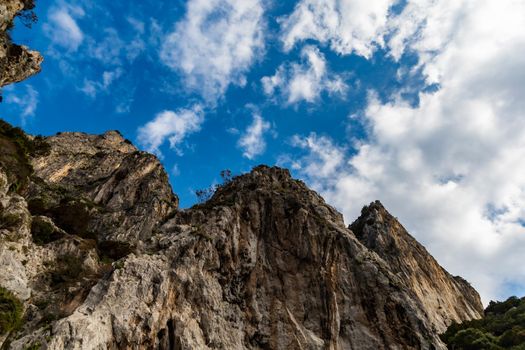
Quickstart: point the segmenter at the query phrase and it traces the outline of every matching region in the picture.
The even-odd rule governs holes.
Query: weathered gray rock
[[[155,156],[139,151],[115,131],[99,135],[65,133],[43,139],[29,137],[0,121],[0,285],[14,293],[24,303],[25,313],[23,325],[8,334],[0,334],[0,347],[8,349],[42,348],[47,349],[414,349],[445,349],[438,336],[450,323],[479,317],[483,311],[479,296],[462,278],[450,276],[404,229],[378,202],[364,208],[360,218],[347,229],[340,214],[300,181],[292,179],[287,170],[260,166],[222,186],[209,201],[187,210],[178,210],[178,198],[173,194],[164,170]],[[0,86],[23,79],[39,70],[40,56],[10,42],[6,30],[16,13],[30,6],[31,0],[8,0],[0,3]]]
[[[41,296],[50,293],[60,306],[57,321],[43,324],[41,311],[33,310],[35,321],[27,325],[10,344],[12,349],[21,349],[30,344],[42,344],[51,349],[313,349],[445,349],[437,335],[449,322],[479,317],[481,310],[480,298],[473,289],[450,276],[397,224],[391,222],[387,211],[379,211],[385,227],[375,225],[366,217],[359,218],[367,224],[355,228],[357,235],[344,225],[341,215],[301,182],[291,178],[287,170],[261,166],[221,187],[209,201],[188,210],[172,212],[170,219],[152,208],[151,214],[160,218],[152,229],[133,234],[134,226],[130,226],[124,235],[136,248],[134,252],[112,263],[111,268],[97,261],[100,249],[79,251],[83,277],[78,281],[65,281],[72,293],[67,297],[53,291],[46,282],[33,282],[33,291]],[[115,133],[96,136],[74,133],[49,138],[50,152],[32,159],[36,173],[42,183],[57,185],[95,200],[102,189],[111,188],[111,196],[123,196],[114,208],[111,200],[99,200],[102,211],[112,208],[121,209],[127,192],[150,201],[150,191],[139,177],[114,176],[122,166],[131,166],[125,160],[136,151]],[[371,232],[370,226],[400,242],[395,257],[368,243],[363,232]],[[51,251],[57,264],[61,264],[60,256],[74,256],[75,245],[67,244],[72,238],[66,237],[38,248]],[[166,178],[141,171],[143,178],[158,180],[156,187],[165,195]],[[432,269],[441,283],[430,283],[421,266]],[[151,156],[141,153],[139,164],[159,164]],[[30,188],[28,197],[35,196],[34,191],[44,191],[48,188],[40,184]],[[130,200],[133,212],[135,206],[148,207],[143,202]],[[108,231],[99,233],[104,237],[115,237],[109,226]],[[117,191],[120,181],[127,181],[126,190]],[[95,168],[102,151],[106,152],[99,168]],[[173,196],[170,208],[176,208],[176,200]],[[93,220],[105,220],[105,216],[95,216]]]
[[[99,136],[77,133],[63,133],[47,138],[46,142],[51,146],[48,154],[33,158],[32,163],[36,176],[44,180],[45,185],[60,189],[61,194],[67,193],[69,197],[85,199],[97,209],[88,213],[84,219],[86,226],[83,230],[95,235],[98,240],[118,241],[135,243],[150,236],[153,228],[178,206],[178,199],[173,193],[166,173],[155,156],[140,151],[116,131],[111,131]],[[38,197],[41,189],[35,187],[33,198]],[[64,196],[59,195],[55,202],[63,201]],[[50,205],[58,205],[61,203],[53,203],[53,198],[49,198]]]
[[[389,214],[378,200],[363,209],[360,217],[349,227],[366,247],[375,252],[387,263],[389,267],[415,295],[415,299],[420,300],[423,309],[431,320],[433,325],[438,332],[442,333],[452,321],[476,318],[483,313],[481,301],[478,294],[466,281],[459,277],[453,277],[441,267],[425,248],[414,239],[393,216]]]
[[[34,6],[32,0],[3,0],[0,4],[0,87],[13,83],[21,81],[39,72],[41,63],[43,59],[39,52],[31,51],[26,47],[12,43],[11,39],[8,32],[16,16],[22,11],[29,10]]]

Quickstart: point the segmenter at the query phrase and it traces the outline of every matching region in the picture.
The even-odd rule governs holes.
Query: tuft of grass
[[[17,329],[21,326],[22,321],[23,307],[22,303],[14,294],[3,287],[0,287],[0,335],[3,335]]]
[[[27,188],[29,177],[33,174],[33,169],[29,161],[29,157],[46,154],[50,151],[50,147],[43,137],[37,137],[33,140],[29,139],[20,128],[12,126],[6,122],[0,119],[0,149],[3,149],[0,153],[0,163],[7,171],[8,180],[11,184],[10,191],[22,194]]]

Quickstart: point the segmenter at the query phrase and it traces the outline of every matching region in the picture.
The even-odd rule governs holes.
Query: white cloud
[[[324,178],[333,175],[336,170],[341,166],[345,158],[345,149],[338,147],[333,144],[331,139],[325,136],[318,136],[314,133],[312,133],[307,137],[301,137],[298,135],[294,135],[291,140],[291,144],[296,147],[300,147],[309,151],[308,155],[301,159],[301,163],[296,163],[295,167],[305,173],[313,177],[320,177]]]
[[[209,102],[213,102],[224,94],[230,84],[244,85],[246,81],[244,75],[258,57],[263,48],[263,7],[260,0],[189,0],[187,7],[187,12],[185,18],[176,24],[175,30],[166,37],[160,55],[162,61],[169,67],[182,73],[185,78],[187,87],[200,92]]]
[[[96,81],[85,79],[83,85],[80,89],[83,93],[92,98],[94,98],[100,93],[109,93],[109,88],[113,83],[116,80],[123,74],[123,70],[120,68],[110,71],[103,71],[100,81]]]
[[[332,49],[341,54],[355,53],[369,58],[376,47],[384,44],[383,37],[390,7],[398,1],[394,0],[301,0],[296,6],[292,14],[281,19],[282,34],[281,38],[286,52],[294,47],[297,42],[313,39],[324,44],[329,44]]]
[[[353,143],[354,152],[341,159],[344,150],[327,139],[311,135],[295,144],[307,151],[307,156],[294,164],[328,200],[342,210],[346,219],[350,221],[357,217],[363,204],[379,198],[434,255],[451,273],[464,275],[479,290],[485,301],[507,297],[511,292],[508,286],[513,285],[525,293],[525,270],[521,268],[525,241],[525,134],[525,32],[518,30],[525,21],[525,3],[521,1],[496,2],[492,1],[433,1],[412,0],[394,23],[400,29],[389,42],[393,56],[399,57],[404,50],[412,50],[419,54],[421,67],[429,83],[439,83],[440,89],[435,93],[421,93],[419,105],[414,107],[399,98],[383,105],[371,93],[365,115],[369,135],[367,140]]]
[[[330,73],[327,68],[327,63],[323,54],[316,48],[312,46],[305,46],[300,53],[303,60],[302,64],[294,63],[281,65],[273,76],[263,77],[261,81],[265,94],[269,96],[273,95],[278,89],[286,100],[288,104],[293,104],[301,101],[314,102],[318,99],[324,90],[331,94],[335,93],[342,94],[347,90],[347,86],[340,76]]]
[[[174,149],[177,153],[182,154],[180,145],[187,136],[200,130],[201,125],[204,121],[204,114],[202,108],[198,105],[190,109],[181,109],[177,111],[166,110],[156,115],[154,119],[138,129],[138,142],[148,151],[156,154],[161,157],[160,147],[166,140],[170,143],[170,148]]]
[[[13,104],[17,106],[20,111],[20,116],[22,125],[25,125],[27,118],[34,116],[38,105],[39,99],[39,93],[30,85],[26,85],[26,89],[25,94],[18,95],[13,92],[6,96],[6,102],[9,104]]]
[[[174,164],[172,167],[171,171],[171,175],[176,177],[180,175],[180,170],[178,164]]]
[[[57,45],[71,52],[75,52],[84,40],[84,34],[77,23],[76,19],[84,17],[84,11],[79,7],[67,5],[62,5],[60,6],[51,8],[48,14],[47,23],[44,24],[44,33],[47,35],[54,45]]]
[[[258,114],[254,114],[252,124],[248,126],[246,130],[242,135],[238,142],[238,146],[243,150],[243,156],[249,159],[253,159],[264,152],[266,148],[266,143],[264,139],[264,134],[269,131],[271,127],[270,123],[266,121]]]

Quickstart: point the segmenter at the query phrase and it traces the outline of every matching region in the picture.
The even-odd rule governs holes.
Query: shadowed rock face
[[[27,47],[18,45],[12,42],[8,32],[16,16],[22,11],[26,11],[32,9],[33,5],[33,1],[29,0],[3,0],[0,4],[0,87],[13,83],[21,81],[39,72],[41,63],[43,59],[39,52],[34,51],[30,51]]]
[[[11,288],[25,303],[29,319],[22,328],[7,338],[12,349],[20,349],[35,343],[45,344],[48,349],[136,349],[140,348],[187,349],[445,349],[437,335],[448,323],[480,316],[481,306],[477,293],[468,285],[447,274],[434,260],[378,203],[374,204],[349,228],[345,227],[342,216],[300,181],[292,179],[287,170],[260,166],[222,186],[209,201],[186,210],[179,210],[164,171],[154,156],[138,151],[115,131],[98,136],[75,133],[66,133],[44,139],[46,151],[28,157],[33,170],[26,190],[19,194],[13,193],[6,174],[2,201],[18,203],[13,207],[3,206],[2,215],[17,210],[24,217],[17,225],[0,231],[4,239],[0,240],[0,252],[11,268],[8,275],[0,276],[0,286],[15,278],[21,282]],[[86,226],[67,218],[71,211],[78,217],[88,218]],[[52,305],[41,305],[43,300],[53,300]],[[42,231],[50,234],[42,238]]]

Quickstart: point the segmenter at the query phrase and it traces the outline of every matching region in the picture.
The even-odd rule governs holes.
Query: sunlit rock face
[[[261,166],[221,186],[210,200],[187,210],[180,210],[163,168],[154,156],[139,151],[116,131],[100,135],[65,133],[43,139],[26,137],[35,146],[27,161],[32,170],[25,185],[14,191],[7,168],[2,170],[2,216],[18,212],[21,219],[7,229],[2,229],[1,256],[9,267],[9,273],[0,274],[0,284],[9,288],[25,303],[26,319],[18,330],[4,339],[11,349],[22,349],[33,344],[43,344],[49,349],[336,349],[445,349],[438,336],[450,322],[480,317],[482,307],[478,294],[463,280],[450,276],[402,227],[379,203],[371,204],[350,228],[345,227],[342,216],[316,193],[281,168]]]
[[[39,72],[41,63],[43,59],[39,52],[28,50],[27,47],[18,45],[12,42],[8,30],[12,27],[14,19],[17,15],[31,10],[33,6],[33,1],[29,0],[3,0],[0,4],[0,87],[13,83],[21,81]]]
[[[261,166],[220,186],[209,201],[181,211],[163,168],[157,157],[139,150],[114,130],[101,135],[63,133],[48,137],[32,137],[0,120],[0,285],[23,305],[23,314],[1,322],[11,327],[0,328],[0,347],[8,349],[365,349],[446,349],[438,336],[452,322],[481,317],[482,307],[478,293],[463,279],[449,275],[379,202],[371,203],[351,226],[346,228],[341,215],[301,181],[293,179],[285,168]],[[6,32],[16,13],[31,7],[29,1],[8,0],[0,3],[0,86],[24,79],[39,70],[40,55],[11,43]]]

